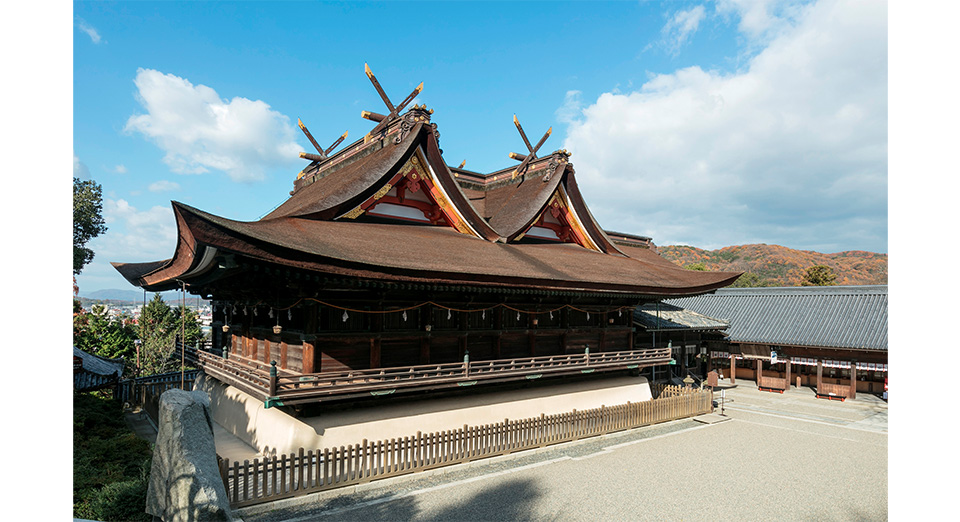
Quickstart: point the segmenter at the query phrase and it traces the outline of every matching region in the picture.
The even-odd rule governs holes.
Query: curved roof
[[[669,296],[680,296],[706,292],[731,283],[739,274],[691,271],[680,268],[647,249],[640,249],[631,257],[612,256],[567,243],[537,244],[506,244],[482,240],[445,227],[342,221],[323,221],[301,218],[280,218],[251,222],[239,222],[212,215],[179,203],[173,203],[181,230],[177,254],[166,267],[136,276],[121,265],[117,267],[132,283],[152,289],[162,289],[164,284],[175,279],[189,280],[183,274],[198,273],[202,248],[213,248],[242,254],[262,261],[338,275],[397,281],[418,281],[550,289],[567,289]]]
[[[117,270],[133,284],[155,291],[174,287],[181,282],[202,285],[223,270],[222,254],[240,254],[266,262],[344,276],[399,281],[455,282],[465,284],[638,294],[655,297],[684,296],[712,291],[732,283],[740,273],[686,271],[644,248],[628,254],[617,248],[592,216],[578,188],[567,151],[558,151],[528,163],[528,169],[517,178],[509,168],[486,176],[472,174],[458,179],[463,170],[451,171],[442,158],[435,124],[429,124],[428,113],[419,108],[386,126],[382,133],[356,142],[329,158],[313,161],[296,183],[290,198],[259,221],[241,222],[219,217],[174,201],[179,240],[172,259],[148,263],[113,263]],[[397,187],[414,181],[422,184],[434,206],[422,211],[434,225],[384,223],[363,214],[381,201],[404,202]],[[552,203],[559,209],[579,244],[520,240]]]
[[[873,350],[887,350],[887,285],[872,286],[790,287],[738,288],[718,290],[715,294],[672,300],[671,304],[729,322],[729,341],[734,342]]]

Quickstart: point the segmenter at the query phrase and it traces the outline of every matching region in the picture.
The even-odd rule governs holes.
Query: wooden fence
[[[847,398],[850,392],[850,384],[832,384],[820,382],[817,387],[816,391],[817,395],[827,397],[832,396],[839,397],[844,399]]]
[[[306,451],[301,447],[297,452],[268,458],[229,462],[218,457],[221,475],[232,507],[243,507],[435,468],[492,457],[708,413],[712,412],[712,391],[669,386],[662,388],[660,398],[648,401],[530,418],[477,426],[465,425],[459,429],[370,442],[366,440],[354,445]]]

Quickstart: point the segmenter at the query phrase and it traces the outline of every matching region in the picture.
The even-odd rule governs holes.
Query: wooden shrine
[[[292,405],[615,371],[630,370],[670,362],[669,350],[636,346],[632,321],[634,307],[659,300],[703,294],[732,283],[740,274],[683,270],[647,248],[615,241],[594,220],[580,192],[569,153],[563,150],[539,155],[550,130],[533,146],[515,116],[514,123],[528,152],[508,154],[519,164],[485,175],[445,164],[436,127],[424,105],[404,110],[422,89],[422,83],[401,104],[393,105],[368,67],[366,73],[387,106],[387,115],[364,111],[361,116],[377,123],[367,135],[334,153],[346,134],[329,147],[321,147],[301,121],[299,125],[316,151],[299,155],[310,163],[298,174],[289,199],[257,222],[233,221],[173,201],[179,237],[173,258],[161,262],[113,264],[133,284],[150,291],[181,289],[214,301],[213,353],[201,353],[199,363],[206,373],[264,400],[268,406]]]

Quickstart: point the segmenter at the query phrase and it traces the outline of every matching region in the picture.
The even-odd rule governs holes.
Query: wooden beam
[[[791,368],[792,364],[789,359],[785,362],[786,368],[786,372],[785,379],[786,383],[785,387],[785,391],[789,391],[791,387]]]
[[[852,360],[850,363],[850,375],[851,381],[850,386],[849,397],[848,398],[852,399],[856,399],[856,387],[857,383],[856,374],[856,361]]]
[[[378,338],[370,338],[370,368],[377,368],[381,367],[381,340]]]
[[[817,370],[816,393],[819,394],[823,391],[822,385],[823,361],[818,358],[817,365]]]
[[[736,384],[736,363],[735,354],[730,354],[730,374],[731,384]]]
[[[302,346],[302,367],[303,365],[302,373],[306,374],[313,373],[317,373],[321,369],[315,364],[316,354],[314,340],[312,336],[305,336]]]
[[[425,335],[421,337],[420,344],[420,364],[430,364],[430,337]]]

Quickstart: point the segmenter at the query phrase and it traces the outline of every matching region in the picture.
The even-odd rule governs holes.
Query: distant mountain
[[[144,295],[142,290],[103,289],[91,292],[81,292],[80,297],[95,301],[125,301],[137,303],[142,303],[144,299]],[[179,303],[181,293],[174,290],[160,293],[165,302],[172,303]],[[192,300],[195,302],[198,297],[188,294],[186,297],[188,301]],[[153,292],[147,292],[146,297],[147,302],[153,298]]]
[[[800,286],[805,269],[815,265],[825,265],[831,267],[837,276],[836,285],[864,285],[887,284],[888,255],[862,251],[849,251],[827,254],[803,250],[797,250],[777,245],[751,244],[726,247],[716,250],[706,250],[684,245],[658,246],[657,251],[663,257],[685,267],[702,263],[706,270],[745,272],[757,274],[762,284],[769,286]]]

